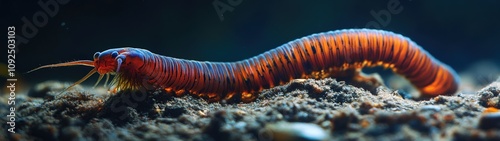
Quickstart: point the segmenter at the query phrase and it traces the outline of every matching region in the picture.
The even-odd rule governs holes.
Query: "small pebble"
[[[479,128],[484,129],[500,129],[500,112],[497,112],[493,113],[488,113],[481,116],[479,123]]]
[[[280,123],[270,124],[266,125],[265,129],[263,130],[259,136],[261,140],[287,141],[319,141],[326,140],[328,137],[326,131],[319,126],[315,124],[307,123],[296,123],[278,122]]]
[[[432,111],[437,112],[441,111],[441,107],[436,105],[425,105],[420,107],[420,111],[424,112],[425,111]]]
[[[496,108],[492,107],[488,107],[490,108],[487,108],[482,112],[486,114],[488,113],[491,113],[500,112],[500,110]]]

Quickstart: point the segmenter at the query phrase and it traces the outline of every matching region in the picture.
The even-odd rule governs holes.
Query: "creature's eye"
[[[115,52],[112,52],[111,56],[112,58],[116,58],[118,56],[118,52],[114,51]]]
[[[93,56],[94,59],[97,59],[99,57],[100,53],[101,52],[96,52]]]

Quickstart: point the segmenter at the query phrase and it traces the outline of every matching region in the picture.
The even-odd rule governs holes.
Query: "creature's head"
[[[109,49],[105,51],[101,52],[96,52],[93,57],[94,61],[93,60],[93,65],[99,74],[116,73],[120,72],[120,70],[131,70],[135,71],[144,64],[144,56],[139,49],[131,48],[117,48],[115,49]]]
[[[106,85],[110,74],[117,74],[120,76],[114,78],[111,83],[112,86],[116,83],[128,83],[124,86],[120,84],[120,87],[135,87],[125,80],[120,78],[121,72],[126,71],[130,73],[134,73],[138,71],[138,69],[144,65],[144,55],[140,49],[134,48],[116,48],[114,49],[109,49],[102,52],[96,52],[93,57],[94,60],[81,60],[63,63],[45,65],[34,69],[28,72],[29,73],[43,68],[56,67],[71,66],[80,65],[94,67],[88,74],[78,81],[66,89],[65,91],[70,88],[76,85],[81,83],[97,72],[100,74],[99,78],[95,85],[97,85],[105,74],[107,77],[105,84]]]

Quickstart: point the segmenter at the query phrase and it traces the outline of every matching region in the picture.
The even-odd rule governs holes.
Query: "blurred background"
[[[48,13],[37,1],[17,0],[1,0],[1,27],[6,31],[7,26],[16,26],[16,32],[19,36],[16,58],[16,71],[25,86],[48,80],[59,80],[73,82],[84,76],[92,68],[84,67],[50,68],[26,74],[24,73],[41,65],[84,59],[91,59],[95,52],[117,47],[129,46],[143,48],[162,55],[187,59],[207,61],[236,61],[252,57],[295,39],[315,33],[348,28],[379,28],[401,34],[410,38],[438,59],[460,72],[474,71],[483,76],[472,77],[481,81],[497,78],[497,67],[500,62],[500,8],[500,2],[495,0],[473,1],[460,0],[451,2],[439,1],[395,0],[361,1],[357,0],[337,2],[326,0],[312,2],[300,1],[271,1],[227,0],[190,1],[112,0],[40,0],[40,2],[50,4],[49,9],[59,9]],[[32,22],[38,31],[24,31],[33,37],[23,35],[23,27],[27,22]],[[86,81],[86,85],[95,83],[97,75]],[[483,63],[482,67],[474,67],[478,61]],[[1,59],[1,65],[5,67],[6,59]],[[5,78],[5,69],[2,69],[2,77]],[[21,37],[27,40],[20,41]]]

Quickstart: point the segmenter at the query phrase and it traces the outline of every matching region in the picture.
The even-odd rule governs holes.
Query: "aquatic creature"
[[[179,96],[189,93],[212,101],[229,100],[248,102],[253,101],[261,90],[284,84],[296,78],[323,78],[327,77],[344,78],[352,78],[353,82],[374,82],[375,79],[363,76],[360,72],[363,67],[373,67],[380,66],[390,69],[408,79],[419,91],[422,97],[433,97],[439,95],[451,95],[457,91],[459,80],[456,73],[453,69],[437,60],[426,51],[408,38],[395,33],[381,30],[363,29],[347,29],[314,34],[297,39],[264,53],[251,58],[235,62],[214,62],[187,60],[169,57],[156,54],[144,49],[134,48],[129,47],[109,49],[105,51],[95,53],[93,60],[84,60],[41,66],[31,71],[43,68],[79,65],[94,67],[87,75],[75,83],[71,87],[84,81],[97,71],[100,75],[97,85],[104,75],[116,74],[110,85],[118,91],[126,89],[163,89],[172,92]]]

